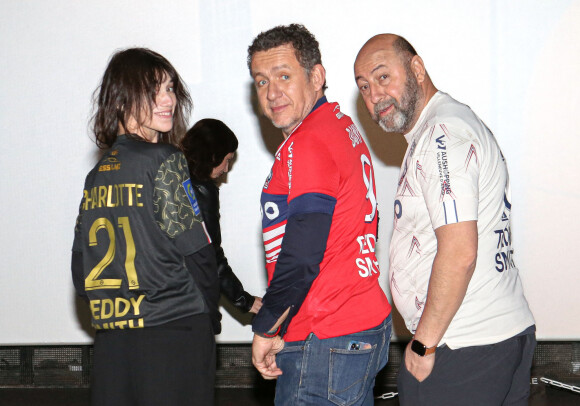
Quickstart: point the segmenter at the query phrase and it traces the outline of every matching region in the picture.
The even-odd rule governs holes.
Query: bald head
[[[425,105],[436,91],[426,72],[423,62],[411,44],[403,37],[393,34],[379,34],[368,40],[359,51],[354,64],[355,78],[358,88],[370,114],[385,131],[406,133],[411,130]]]
[[[393,52],[403,61],[408,63],[413,56],[417,55],[417,53],[413,46],[404,38],[395,34],[378,34],[368,40],[362,47],[357,56],[356,60],[368,53],[378,50],[389,50]]]

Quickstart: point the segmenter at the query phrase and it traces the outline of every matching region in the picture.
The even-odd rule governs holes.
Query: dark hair
[[[202,119],[195,124],[191,129],[187,131],[181,142],[181,147],[187,160],[191,176],[195,179],[200,180],[211,180],[211,174],[214,168],[220,165],[228,154],[236,151],[238,147],[238,141],[235,135],[229,127],[221,121],[216,119]]]
[[[293,46],[297,60],[309,76],[312,69],[316,64],[322,64],[319,44],[315,37],[302,24],[291,24],[286,26],[277,26],[267,31],[260,33],[254,40],[248,49],[247,64],[251,74],[251,64],[253,56],[257,52],[266,51],[283,45],[290,44]],[[323,86],[323,90],[327,89],[325,81]]]
[[[410,61],[417,53],[413,46],[404,38],[399,35],[393,42],[392,46],[396,53],[404,64],[406,68],[410,66]]]
[[[172,144],[177,146],[187,127],[188,118],[192,108],[192,102],[188,91],[174,67],[160,54],[145,48],[131,48],[124,50],[118,51],[113,54],[106,69],[100,84],[93,94],[93,108],[95,112],[92,118],[92,128],[97,146],[102,149],[110,148],[116,140],[120,126],[126,130],[128,121],[132,115],[138,120],[137,124],[142,126],[141,115],[135,112],[147,111],[151,115],[151,107],[155,102],[156,95],[167,74],[173,82],[176,101],[172,129],[165,133],[160,133],[159,142]]]

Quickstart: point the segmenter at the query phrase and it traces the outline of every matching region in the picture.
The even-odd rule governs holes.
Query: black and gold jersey
[[[84,290],[81,294],[88,297],[93,325],[97,329],[120,329],[159,326],[188,316],[209,312],[201,292],[185,264],[184,257],[192,255],[210,243],[191,184],[185,156],[172,145],[147,143],[121,135],[112,147],[100,160],[87,176],[76,225],[73,252],[82,253]]]

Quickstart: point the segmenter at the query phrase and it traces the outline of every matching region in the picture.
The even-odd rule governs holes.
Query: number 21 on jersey
[[[107,266],[111,264],[115,256],[115,232],[114,227],[109,219],[102,217],[94,221],[89,231],[89,246],[94,246],[98,245],[97,234],[100,230],[106,230],[109,237],[109,243],[107,251],[104,256],[94,268],[90,272],[85,280],[85,290],[108,289],[119,289],[122,283],[122,279],[98,279]],[[128,217],[118,217],[118,227],[122,229],[126,245],[126,250],[125,269],[129,283],[129,289],[139,289],[139,284],[134,261],[136,253],[135,245]]]

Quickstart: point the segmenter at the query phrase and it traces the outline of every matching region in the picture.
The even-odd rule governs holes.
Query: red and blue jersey
[[[271,172],[264,185],[261,200],[263,234],[269,285],[262,308],[254,323],[254,331],[262,331],[256,326],[272,326],[288,307],[295,308],[283,339],[287,341],[303,340],[312,332],[322,339],[349,334],[378,326],[390,313],[390,305],[378,282],[379,266],[375,254],[375,247],[378,218],[373,168],[370,153],[358,129],[349,117],[341,112],[338,103],[327,103],[323,97],[311,112],[278,149]],[[327,232],[319,232],[326,227]]]

